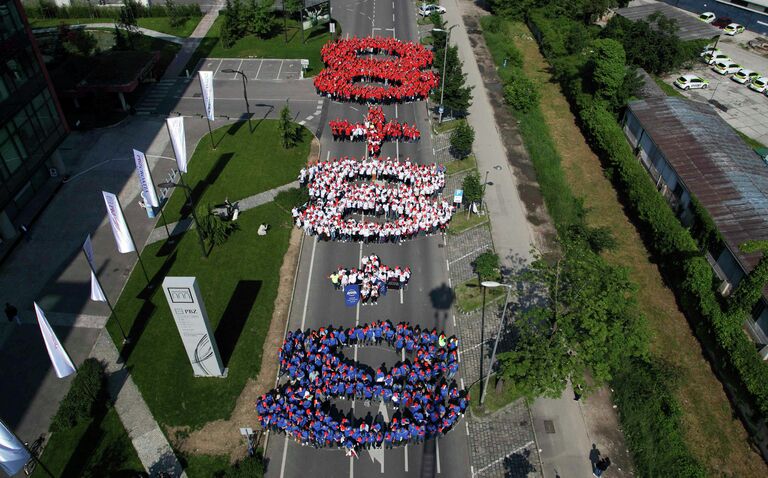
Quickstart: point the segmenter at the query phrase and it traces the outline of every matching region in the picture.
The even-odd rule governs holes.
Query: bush
[[[499,272],[500,262],[499,255],[490,250],[487,250],[478,256],[471,264],[475,273],[477,274],[480,280],[487,279],[492,279],[497,277]]]
[[[103,364],[94,358],[87,358],[79,368],[72,382],[69,390],[60,403],[57,411],[52,420],[51,431],[58,431],[74,427],[78,424],[93,417],[97,405],[104,400],[105,374]]]
[[[458,157],[463,158],[469,155],[472,151],[473,144],[475,139],[475,130],[466,122],[461,122],[453,131],[450,137],[450,146],[452,150]]]
[[[524,76],[520,70],[520,74],[514,74],[504,86],[504,96],[505,100],[511,107],[517,111],[525,113],[537,106],[540,100],[540,93],[535,82]]]
[[[227,470],[220,478],[261,478],[264,474],[264,468],[263,457],[260,451],[252,457],[247,457],[241,460],[234,466]]]

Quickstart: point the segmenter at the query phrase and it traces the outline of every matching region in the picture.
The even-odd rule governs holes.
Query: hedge
[[[121,8],[116,7],[98,6],[85,3],[76,3],[60,6],[49,0],[42,0],[34,4],[25,4],[25,10],[28,18],[49,19],[88,18],[101,18],[115,20],[119,18]],[[169,9],[164,5],[158,5],[146,6],[134,1],[127,2],[137,18],[154,17],[170,17]],[[194,4],[176,5],[175,9],[180,16],[198,17],[203,15],[198,4]]]
[[[97,407],[104,400],[105,384],[105,374],[103,364],[94,358],[87,358],[79,368],[72,382],[69,390],[60,403],[57,411],[52,420],[51,431],[58,431],[70,428],[85,420],[92,418]]]

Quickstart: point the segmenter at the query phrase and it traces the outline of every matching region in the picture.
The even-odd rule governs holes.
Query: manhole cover
[[[555,429],[553,421],[549,420],[544,420],[544,424],[545,432],[549,434],[553,434],[555,433]]]
[[[501,170],[502,168],[502,166],[498,165],[497,165],[492,168],[496,170]]]

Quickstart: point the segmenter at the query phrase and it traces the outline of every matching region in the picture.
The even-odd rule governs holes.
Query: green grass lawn
[[[458,285],[455,290],[457,307],[464,312],[472,312],[482,308],[483,299],[482,294],[482,288],[477,285],[477,279],[473,279],[465,283]],[[486,306],[499,300],[503,300],[506,294],[506,288],[500,287],[495,288],[487,288],[486,295]]]
[[[263,39],[250,35],[240,39],[230,48],[224,48],[219,40],[220,32],[224,17],[220,15],[216,20],[186,67],[192,71],[200,59],[205,57],[222,58],[243,58],[252,57],[282,59],[309,59],[309,67],[304,76],[311,76],[317,74],[323,67],[320,55],[320,48],[331,39],[328,25],[321,25],[304,32],[306,40],[303,44],[301,31],[296,21],[290,20],[288,24],[288,40],[286,44],[282,21],[278,23],[280,30],[271,38]],[[341,34],[340,26],[337,21],[336,32],[337,36]]]
[[[111,407],[100,413],[92,420],[80,424],[70,429],[53,433],[40,460],[55,477],[67,477],[76,476],[80,477],[133,476],[144,469],[114,408]],[[32,478],[45,478],[49,476],[39,465],[32,474]]]
[[[470,405],[474,414],[481,415],[492,413],[508,405],[522,396],[513,383],[507,380],[503,385],[499,392],[496,391],[496,379],[493,375],[489,381],[489,388],[486,392],[484,406],[480,408],[480,403],[481,393],[480,384],[476,383],[470,387],[470,395],[472,398]]]
[[[661,78],[654,75],[653,78],[655,82],[667,96],[679,97],[683,97],[684,95],[678,91],[674,85],[666,82]]]
[[[457,173],[469,170],[475,170],[477,163],[474,154],[470,154],[469,156],[463,159],[452,161],[445,164],[446,168],[446,175],[450,176]]]
[[[202,137],[189,163],[188,173],[184,177],[185,182],[193,191],[193,197],[198,205],[221,204],[227,197],[233,202],[296,180],[299,170],[307,163],[312,137],[311,133],[305,128],[301,128],[302,140],[294,147],[285,150],[282,146],[277,120],[253,120],[253,133],[249,133],[248,122],[239,122],[219,128],[213,131],[214,138],[217,148],[213,151],[209,135]],[[166,219],[170,222],[178,220],[182,215],[186,216],[188,212],[184,206],[186,200],[183,191],[176,191],[165,208]]]
[[[124,347],[114,318],[106,325],[114,341],[121,351],[126,365],[154,416],[161,425],[199,427],[212,420],[228,418],[248,378],[257,376],[260,368],[263,342],[271,320],[278,284],[278,272],[288,245],[288,239],[292,225],[290,215],[274,203],[269,203],[242,213],[238,221],[239,228],[224,245],[213,248],[208,258],[202,259],[195,231],[188,232],[173,246],[161,242],[147,246],[142,253],[143,261],[155,286],[148,294],[145,290],[146,282],[139,266],[134,269],[115,308],[117,315],[132,339],[132,343]],[[195,378],[160,285],[165,276],[197,276],[209,317],[228,376],[224,378]],[[256,232],[262,222],[272,226],[267,236],[258,236]]]
[[[464,209],[460,209],[452,216],[448,229],[448,233],[454,235],[460,234],[465,231],[471,228],[488,222],[488,215],[482,215],[470,214],[469,217]]]
[[[460,125],[466,123],[466,119],[462,118],[457,119],[444,121],[441,123],[435,123],[434,129],[436,133],[444,133],[452,130],[456,128]]]
[[[192,33],[202,17],[191,17],[183,24],[177,27],[171,26],[170,21],[168,17],[146,17],[137,19],[138,26],[141,27],[179,37],[186,38]],[[72,25],[79,24],[106,23],[114,23],[114,20],[110,18],[95,18],[88,17],[84,18],[29,18],[31,28],[45,28],[56,27],[62,24]]]
[[[229,457],[222,455],[180,455],[179,457],[186,473],[189,478],[207,478],[214,477],[231,468]]]

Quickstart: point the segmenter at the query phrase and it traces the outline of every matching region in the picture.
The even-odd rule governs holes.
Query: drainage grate
[[[545,432],[549,434],[553,434],[555,433],[555,429],[554,424],[552,420],[544,420],[544,426]]]

